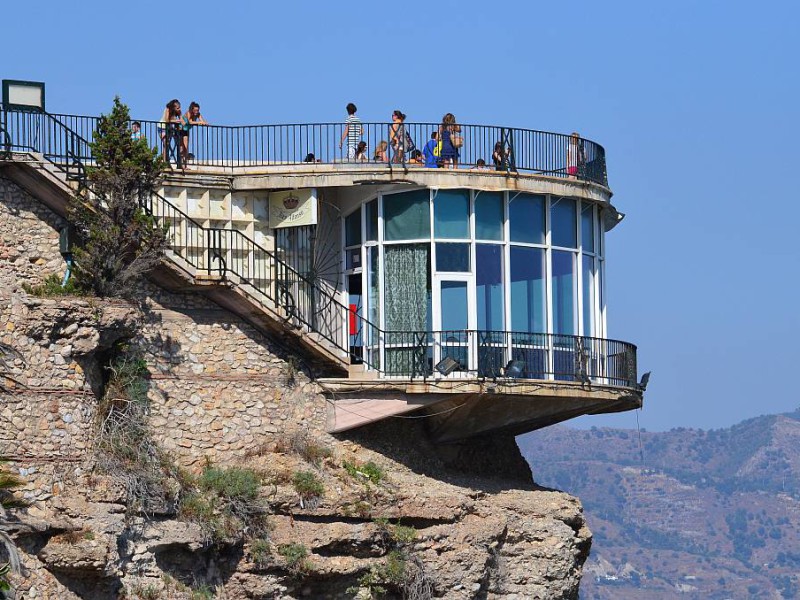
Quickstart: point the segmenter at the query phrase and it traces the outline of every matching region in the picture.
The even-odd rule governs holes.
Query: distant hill
[[[556,488],[580,497],[595,539],[581,586],[581,600],[685,598],[721,599],[732,598],[800,598],[800,410],[790,413],[757,417],[725,429],[707,431],[681,428],[662,433],[604,428],[580,430],[557,426],[519,436],[518,443],[539,485]]]

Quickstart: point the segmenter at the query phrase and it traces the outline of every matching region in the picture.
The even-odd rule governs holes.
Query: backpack
[[[416,147],[408,131],[405,131],[405,152],[409,154],[414,151]]]

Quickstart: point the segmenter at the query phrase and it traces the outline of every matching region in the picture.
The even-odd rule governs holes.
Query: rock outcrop
[[[402,543],[403,572],[418,584],[408,597],[469,598],[576,598],[582,567],[591,543],[578,500],[565,494],[536,487],[513,438],[498,436],[443,448],[427,442],[424,419],[398,418],[335,437],[324,432],[329,401],[314,378],[315,366],[298,361],[290,349],[193,293],[172,293],[144,284],[138,305],[81,298],[39,299],[22,292],[21,282],[37,283],[45,273],[27,267],[36,263],[58,270],[57,218],[44,214],[35,199],[0,177],[0,289],[0,340],[20,352],[11,362],[0,411],[0,451],[26,482],[20,494],[30,503],[6,525],[20,548],[24,571],[13,579],[19,598],[120,598],[368,598],[370,573],[384,573],[393,548]],[[105,367],[120,348],[138,352],[146,364],[148,430],[169,461],[193,474],[210,465],[247,467],[261,476],[260,503],[269,510],[269,533],[255,539],[244,530],[213,538],[200,518],[179,512],[174,496],[157,507],[132,508],[124,479],[103,471],[97,465],[97,404],[108,382]],[[301,491],[295,479],[304,472],[319,486],[313,494]],[[389,597],[404,587],[390,580]]]

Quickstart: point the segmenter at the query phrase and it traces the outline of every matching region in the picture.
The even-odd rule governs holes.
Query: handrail
[[[251,299],[265,307],[276,308],[291,325],[303,327],[321,337],[355,362],[361,363],[387,377],[424,378],[434,376],[434,369],[448,377],[517,378],[569,380],[587,384],[599,383],[636,389],[636,346],[625,342],[584,336],[522,332],[467,330],[445,331],[386,331],[360,315],[353,315],[358,325],[355,332],[346,330],[350,309],[338,299],[336,288],[308,278],[239,230],[204,226],[157,192],[140,198],[141,208],[169,228],[172,251],[196,271],[229,278],[246,290]],[[37,152],[69,175],[73,162],[65,164],[57,159],[65,157],[76,162],[81,172],[85,172],[83,160],[91,160],[90,143],[53,116],[43,113],[27,113],[29,122],[20,128],[16,118],[7,129],[12,149]],[[62,136],[38,135],[44,125],[45,131],[59,131]],[[67,152],[61,153],[66,138],[71,142]],[[13,133],[21,133],[21,139],[13,139]]]
[[[393,168],[422,167],[411,162],[411,151],[400,145],[388,145],[385,159],[380,161],[371,160],[380,142],[389,142],[391,123],[363,122],[361,135],[351,138],[365,141],[367,148],[367,161],[361,161],[352,156],[347,138],[339,148],[346,126],[341,122],[324,123],[299,123],[268,125],[209,125],[192,127],[188,137],[189,165],[231,168],[304,164],[317,161],[344,167],[368,164]],[[478,159],[484,159],[489,169],[510,173],[519,171],[596,183],[608,187],[605,151],[600,144],[582,137],[573,142],[571,135],[536,130],[477,124],[459,124],[463,146],[459,149],[458,168],[473,169]],[[52,114],[54,118],[89,140],[96,126],[97,117],[80,115]],[[418,151],[422,151],[434,132],[439,132],[440,123],[406,123],[402,125]],[[153,143],[162,144],[163,123],[141,119],[142,135]],[[499,142],[501,151],[496,166],[493,158],[495,147]]]
[[[636,345],[618,340],[573,335],[473,329],[436,331],[382,331],[380,349],[385,361],[381,370],[386,377],[425,378],[438,375],[452,379],[467,378],[560,380],[577,382],[588,385],[602,384],[637,389]],[[365,343],[364,354],[379,350]]]

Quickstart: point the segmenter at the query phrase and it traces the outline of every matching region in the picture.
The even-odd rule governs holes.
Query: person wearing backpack
[[[463,145],[463,138],[461,135],[461,129],[452,113],[447,113],[443,117],[439,132],[440,139],[442,144],[441,155],[442,163],[445,168],[457,168],[459,157],[459,150]]]
[[[406,115],[399,110],[394,110],[392,116],[393,123],[390,127],[390,144],[393,150],[393,158],[392,162],[399,163],[404,162],[404,158],[407,153],[409,154],[415,150],[415,146],[412,139],[405,126]]]

